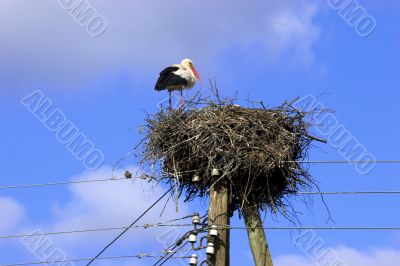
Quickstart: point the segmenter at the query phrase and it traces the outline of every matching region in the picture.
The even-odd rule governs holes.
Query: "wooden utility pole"
[[[221,180],[221,181],[212,186],[210,190],[210,200],[208,214],[208,222],[209,226],[214,225],[229,225],[230,223],[229,207],[228,192],[228,187],[225,181]],[[229,229],[218,229],[218,235],[215,239],[214,247],[215,249],[215,254],[207,257],[213,266],[229,266]]]
[[[253,256],[255,265],[258,266],[273,266],[273,264],[269,249],[266,238],[263,228],[251,229],[249,228],[263,227],[262,221],[257,206],[253,205],[254,206],[249,206],[248,204],[244,204],[242,211],[247,229],[248,238]]]

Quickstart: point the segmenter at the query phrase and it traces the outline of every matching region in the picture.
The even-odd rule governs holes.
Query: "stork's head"
[[[182,59],[181,65],[185,66],[191,69],[193,73],[198,80],[202,80],[201,79],[199,75],[194,67],[193,63],[191,59],[184,59],[183,61]]]

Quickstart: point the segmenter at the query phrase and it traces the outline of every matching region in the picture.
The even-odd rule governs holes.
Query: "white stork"
[[[169,94],[169,105],[171,109],[171,91],[178,90],[180,91],[180,106],[182,106],[182,90],[191,88],[195,85],[196,79],[201,80],[199,75],[193,65],[192,61],[189,59],[185,59],[179,64],[175,64],[168,67],[163,70],[159,75],[159,77],[155,86],[155,90],[159,91],[164,90],[168,90]]]

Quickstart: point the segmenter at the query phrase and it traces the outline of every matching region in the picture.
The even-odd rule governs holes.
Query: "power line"
[[[182,242],[186,240],[189,236],[191,232],[194,232],[191,229],[190,231],[185,233],[182,237],[179,238],[172,244],[166,249],[171,250],[175,250],[177,247],[178,249],[170,256],[172,256],[182,248],[189,242],[187,241],[182,244]],[[168,256],[168,254],[166,254],[156,262],[152,265],[155,266],[160,266],[162,265],[170,259],[168,258],[164,258]],[[207,226],[203,220],[203,223],[199,224],[203,227],[199,228],[196,228],[197,233],[204,232],[207,230]],[[201,217],[199,218],[202,219],[208,215],[207,213]],[[157,264],[160,263],[162,264]]]
[[[0,190],[7,189],[27,188],[34,187],[38,187],[55,186],[59,185],[78,184],[86,183],[101,182],[115,181],[122,180],[131,180],[127,178],[114,178],[112,179],[108,178],[106,179],[95,179],[91,180],[71,181],[48,182],[48,183],[27,184],[19,185],[10,185],[0,186]],[[367,163],[396,164],[400,164],[400,160],[360,160],[356,161],[342,160],[303,160],[301,161],[282,161],[285,163],[301,163],[324,164],[348,164]],[[148,175],[144,175],[145,178]],[[189,170],[185,172],[190,172]]]
[[[351,164],[366,163],[370,163],[391,164],[391,163],[395,164],[400,163],[400,160],[357,160],[353,161],[347,160],[303,160],[301,161],[284,161],[282,162],[289,163],[305,163],[324,164]]]
[[[221,229],[254,229],[275,230],[376,230],[380,231],[389,230],[400,230],[400,227],[241,227],[221,225],[216,225]]]
[[[31,262],[27,262],[11,264],[3,264],[0,266],[17,266],[30,265],[47,264],[60,263],[75,262],[79,262],[93,260],[93,258],[75,258],[77,259],[64,260],[42,261]],[[155,253],[151,254],[141,253],[142,254],[130,255],[114,256],[102,257],[98,257],[94,259],[103,260],[121,259],[132,258],[140,258],[138,259],[147,258],[158,258],[162,257],[162,254],[159,254]],[[173,256],[169,258],[178,259],[184,259],[191,258],[188,256]]]
[[[174,252],[169,255],[168,253],[168,255],[162,263],[157,266],[161,266],[165,264],[169,259],[173,258],[176,253],[180,251],[183,252],[179,249],[181,249],[189,242],[185,242],[184,244],[179,247],[178,248],[178,249],[174,251]],[[157,264],[156,262],[155,266]]]
[[[137,218],[123,231],[113,240],[107,245],[92,259],[90,261],[86,266],[90,265],[95,259],[96,259],[107,249],[115,242],[124,234],[149,211],[160,201],[175,187],[173,186],[171,186],[165,193],[150,206]]]
[[[331,195],[342,195],[353,194],[357,195],[362,194],[400,194],[400,191],[334,191],[322,192],[313,191],[309,192],[296,192],[292,194],[300,194],[298,195],[305,194],[312,195],[316,194]]]
[[[74,184],[91,183],[100,182],[113,181],[130,180],[126,178],[117,178],[115,179],[97,179],[93,180],[73,181],[67,181],[38,184],[13,185],[7,186],[0,186],[0,190],[7,189],[17,189],[22,188],[39,187],[52,186],[61,185]],[[292,194],[400,194],[400,191],[340,191],[324,192],[320,192],[307,191],[303,192],[295,192]]]
[[[0,236],[0,240],[1,239],[20,238],[25,237],[41,236],[52,235],[59,235],[66,234],[83,233],[96,232],[107,231],[120,230],[130,228],[130,229],[137,228],[142,228],[146,229],[150,227],[189,227],[194,225],[192,224],[145,224],[143,225],[134,226],[128,227],[129,226],[117,227],[113,227],[97,228],[77,230],[64,231],[48,232],[40,232],[27,234],[10,235],[6,235]]]
[[[44,183],[30,184],[16,185],[0,186],[0,190],[7,189],[11,189],[28,188],[37,187],[56,186],[60,185],[79,184],[87,183],[104,182],[113,181],[128,180],[130,179],[125,178],[117,178],[113,179],[107,178],[109,179],[95,179],[91,180],[71,181],[66,181],[52,182]]]
[[[155,264],[152,265],[154,266],[158,266],[158,263],[164,260],[165,258],[168,254],[166,254],[161,257],[159,259]],[[172,251],[176,249],[176,248],[180,246],[177,245],[172,245],[171,247],[173,248],[171,249]]]
[[[55,186],[59,185],[78,184],[92,183],[101,182],[116,181],[129,180],[131,179],[123,178],[117,178],[113,179],[95,179],[91,180],[73,181],[66,181],[54,182],[44,183],[30,184],[16,185],[0,186],[0,190],[11,189],[16,189],[27,188],[38,187]],[[400,194],[400,191],[358,191],[350,192],[345,191],[341,192],[297,192],[292,194]]]
[[[194,224],[169,224],[169,223],[186,219],[191,217],[191,215],[159,223],[153,224],[146,224],[133,226],[107,227],[99,228],[77,229],[67,231],[41,232],[32,233],[28,233],[13,235],[0,235],[0,239],[8,239],[17,238],[38,236],[55,235],[69,234],[82,233],[99,232],[120,230],[127,229],[142,228],[146,229],[152,227],[190,227]],[[356,194],[354,195],[361,194],[400,194],[400,191],[347,191],[343,192],[299,192],[296,194],[305,194],[318,195],[320,194],[329,195]],[[295,228],[284,228],[287,229],[297,229]],[[269,229],[273,229],[275,228],[267,228]],[[277,229],[281,228],[276,228]]]

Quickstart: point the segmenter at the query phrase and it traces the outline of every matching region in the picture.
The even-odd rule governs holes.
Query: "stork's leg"
[[[172,99],[171,94],[171,90],[168,90],[169,94],[169,109],[172,109],[172,107],[171,100],[172,102],[171,97]]]
[[[180,90],[180,107],[182,107],[183,103],[182,90]]]

